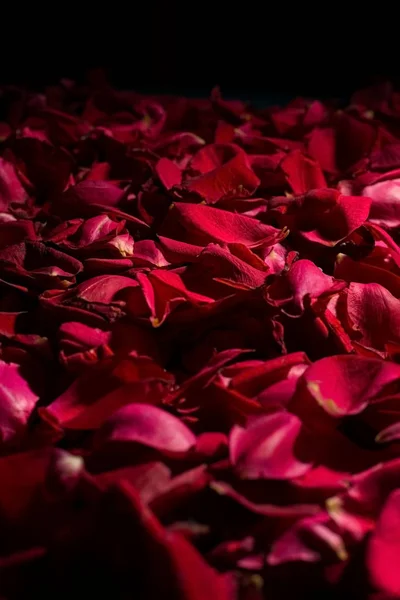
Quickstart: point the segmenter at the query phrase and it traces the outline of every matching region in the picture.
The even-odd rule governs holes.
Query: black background
[[[400,71],[400,57],[396,18],[384,4],[358,7],[353,5],[265,3],[248,1],[236,3],[216,2],[163,2],[122,4],[115,2],[104,5],[30,5],[29,10],[19,5],[5,5],[1,22],[0,47],[0,79],[2,83],[20,83],[39,88],[62,77],[83,79],[88,70],[95,67],[104,67],[113,83],[119,87],[145,91],[207,95],[214,85],[220,85],[225,95],[254,99],[280,100],[298,95],[347,97],[354,89],[388,77],[398,83]]]

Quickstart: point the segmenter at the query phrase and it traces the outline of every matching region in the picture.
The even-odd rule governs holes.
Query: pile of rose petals
[[[334,103],[296,99],[285,107],[254,108],[241,101],[227,101],[214,89],[210,101],[114,91],[98,73],[85,87],[66,80],[41,94],[10,87],[1,90],[0,158],[0,599],[75,598],[199,600],[400,599],[400,95],[385,85],[357,92],[346,109]]]

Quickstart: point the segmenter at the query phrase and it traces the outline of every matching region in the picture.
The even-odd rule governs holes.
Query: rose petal
[[[98,436],[104,443],[129,442],[142,444],[161,451],[175,453],[186,452],[196,444],[196,437],[182,422],[172,415],[157,407],[146,404],[137,403],[123,408],[113,415],[104,425]]]
[[[373,532],[368,546],[367,557],[367,564],[372,582],[378,589],[392,596],[398,596],[400,593],[400,578],[397,566],[396,556],[398,556],[400,545],[400,491],[396,490],[389,497],[378,520],[375,531]]]
[[[300,462],[295,456],[294,447],[301,428],[301,421],[296,417],[288,413],[280,412],[279,413],[257,419],[245,429],[237,426],[233,428],[230,437],[230,456],[232,462],[242,477],[253,479],[261,478],[274,479],[288,479],[302,475],[309,469],[311,465]]]
[[[23,370],[16,364],[10,363],[9,365],[0,359],[0,437],[3,444],[13,441],[15,437],[22,433],[36,404],[39,399],[23,376]]]
[[[187,241],[196,245],[205,245],[211,242],[240,243],[252,247],[268,242],[272,245],[278,241],[281,234],[279,230],[246,216],[232,213],[208,206],[191,204],[175,203],[168,216],[163,226],[163,235],[177,239],[174,235],[167,234],[170,229],[175,232],[178,223],[183,229],[183,238],[178,235],[181,241]]]

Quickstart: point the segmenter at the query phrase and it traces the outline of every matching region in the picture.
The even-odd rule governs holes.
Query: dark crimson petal
[[[227,483],[220,481],[211,482],[210,487],[217,493],[222,496],[227,496],[243,506],[248,510],[253,513],[269,517],[282,518],[298,518],[313,515],[319,512],[319,506],[314,504],[299,504],[283,506],[272,504],[263,504],[254,502],[248,499],[243,495],[238,492]]]
[[[129,357],[124,359],[111,358],[100,361],[77,379],[53,402],[46,407],[39,408],[40,415],[50,424],[68,429],[96,429],[115,412],[125,405],[145,401],[156,404],[160,402],[168,390],[173,378],[150,359],[146,358]]]
[[[106,208],[110,208],[117,207],[124,195],[124,191],[111,182],[87,180],[80,183],[70,188],[60,196],[56,202],[53,202],[51,208],[53,212],[63,218],[73,218],[77,216],[90,215],[91,211],[90,209],[91,205],[100,205]]]
[[[336,157],[336,145],[335,132],[332,127],[322,127],[324,128],[315,127],[309,135],[308,144],[308,152],[320,165],[325,172],[334,174],[337,170]]]
[[[380,285],[398,299],[400,296],[400,276],[395,273],[385,269],[363,261],[356,261],[345,255],[339,254],[336,260],[334,275],[338,278],[350,282],[355,282],[365,284],[369,284],[373,282]]]
[[[173,600],[202,600],[206,597],[211,596],[217,600],[230,600],[232,596],[228,577],[220,574],[208,565],[195,548],[183,537],[177,533],[164,529],[160,523],[146,506],[142,504],[132,485],[122,482],[114,492],[117,504],[114,514],[119,516],[116,520],[119,528],[125,528],[126,533],[122,537],[125,550],[124,554],[130,556],[134,563],[139,576],[138,583],[142,582],[143,592],[143,600],[152,600],[163,595],[167,585],[169,597]],[[155,568],[161,571],[162,577],[155,577]],[[131,578],[131,567],[128,572]]]
[[[298,352],[265,362],[253,367],[249,365],[243,365],[244,369],[240,369],[240,363],[237,367],[239,372],[230,380],[230,386],[239,391],[251,397],[256,396],[266,388],[283,380],[296,370],[300,373],[311,363],[303,352]]]
[[[27,200],[28,196],[20,180],[12,163],[0,158],[0,211],[8,211],[13,203],[18,204],[24,203]]]
[[[10,157],[18,166],[20,170],[34,186],[38,193],[50,195],[53,194],[59,195],[65,189],[72,171],[74,161],[71,155],[62,147],[56,147],[46,142],[33,137],[22,137],[10,141]]]

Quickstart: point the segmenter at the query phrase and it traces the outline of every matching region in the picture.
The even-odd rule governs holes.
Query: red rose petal
[[[0,173],[0,598],[27,598],[39,589],[42,597],[91,595],[95,597],[243,600],[351,596],[380,599],[400,596],[397,572],[400,411],[400,352],[399,139],[400,95],[389,83],[354,93],[350,106],[338,108],[338,102],[296,98],[283,107],[265,107],[223,97],[217,87],[208,99],[114,90],[100,71],[94,71],[84,85],[65,79],[38,92],[13,86],[1,87]]]
[[[123,408],[107,421],[97,437],[107,443],[118,442],[136,442],[166,452],[174,453],[185,452],[196,444],[196,438],[190,430],[174,416],[159,408],[151,405],[138,403]]]
[[[203,205],[176,203],[171,210],[163,227],[164,235],[170,229],[175,228],[177,224],[181,225],[186,235],[181,241],[186,241],[186,236],[196,245],[205,245],[210,242],[241,243],[250,247],[255,247],[267,242],[271,245],[280,240],[281,232],[273,227],[263,224],[252,218],[211,207]]]
[[[294,446],[301,429],[301,423],[295,416],[288,413],[280,412],[273,415],[260,418],[251,423],[246,429],[237,426],[233,428],[230,438],[230,454],[232,462],[242,477],[253,479],[261,478],[280,479],[288,479],[302,475],[309,469],[310,465],[301,462],[294,456]]]
[[[287,178],[289,184],[292,190],[296,194],[301,194],[313,189],[327,187],[327,185],[323,174],[321,168],[317,162],[307,157],[299,151],[295,151],[291,153],[282,161],[281,166]]]
[[[398,555],[400,544],[400,491],[394,491],[389,497],[383,509],[369,543],[367,557],[367,563],[373,584],[380,590],[390,595],[397,596],[400,594],[400,579],[397,566],[396,556]]]
[[[350,283],[347,295],[347,312],[352,329],[361,335],[359,342],[369,347],[379,350],[384,350],[386,343],[399,341],[400,315],[400,301],[391,294],[387,289],[376,283],[360,284],[362,283]]]
[[[386,363],[378,359],[346,355],[339,355],[322,359],[312,364],[302,376],[302,381],[305,386],[310,397],[325,411],[331,416],[336,418],[359,413],[373,400],[383,395],[391,384],[398,381],[400,376],[400,367],[392,363]]]
[[[17,436],[22,433],[36,404],[39,399],[23,376],[23,372],[17,364],[10,363],[10,364],[0,361],[0,435],[2,444],[10,442]]]

